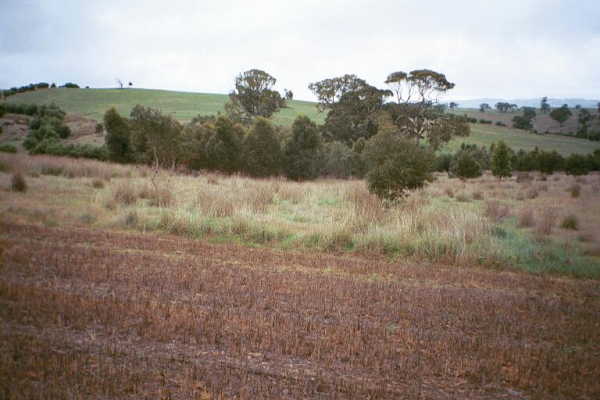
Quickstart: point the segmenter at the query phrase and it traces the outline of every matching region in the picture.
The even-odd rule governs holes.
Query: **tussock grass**
[[[567,216],[562,219],[561,224],[561,228],[566,229],[574,230],[578,230],[579,224],[578,219],[575,215],[571,214]]]
[[[437,181],[425,189],[416,191],[401,201],[393,203],[384,202],[368,192],[365,182],[357,180],[321,180],[299,183],[279,178],[261,179],[205,173],[194,176],[142,168],[75,160],[73,165],[88,173],[70,178],[62,172],[56,175],[41,175],[31,184],[36,187],[25,197],[30,204],[21,206],[15,217],[32,219],[26,208],[55,210],[54,223],[92,224],[98,228],[119,227],[144,231],[157,231],[193,238],[235,242],[253,246],[272,246],[287,249],[303,249],[401,257],[463,265],[479,264],[513,266],[521,245],[510,239],[507,229],[531,228],[517,242],[548,249],[559,246],[562,241],[575,239],[572,230],[555,229],[559,216],[577,214],[580,231],[590,232],[591,242],[580,243],[591,248],[600,236],[600,208],[596,193],[587,189],[579,199],[572,199],[566,189],[572,184],[572,178],[559,174],[547,181],[546,192],[528,183],[517,185],[515,178],[500,185],[488,174],[466,183],[437,174]],[[7,156],[9,170],[29,165],[29,172],[45,166],[61,167],[60,158]],[[523,196],[521,201],[514,200],[528,189],[536,189],[537,196]],[[7,187],[10,175],[0,173]],[[597,183],[591,176],[585,185]],[[457,202],[447,197],[449,191]],[[11,204],[17,204],[16,194]],[[576,252],[576,258],[584,255]],[[555,209],[559,205],[565,209]]]
[[[19,192],[26,192],[28,188],[28,186],[25,179],[21,173],[17,172],[12,175],[10,188],[12,191]]]

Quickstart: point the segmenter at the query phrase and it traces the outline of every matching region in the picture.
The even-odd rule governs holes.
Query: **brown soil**
[[[588,399],[600,397],[600,288],[597,281],[571,280],[468,268],[408,264],[322,254],[310,254],[212,244],[169,236],[14,224],[3,225],[4,266],[0,270],[0,398],[155,398],[170,399],[257,398],[524,399]]]

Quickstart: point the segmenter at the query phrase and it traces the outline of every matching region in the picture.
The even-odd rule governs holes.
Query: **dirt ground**
[[[574,280],[481,269],[403,263],[318,253],[313,254],[203,242],[162,235],[16,224],[1,225],[4,264],[0,272],[0,397],[9,399],[34,398],[156,398],[169,399],[266,398],[549,399],[591,399],[600,397],[600,288],[597,281]]]

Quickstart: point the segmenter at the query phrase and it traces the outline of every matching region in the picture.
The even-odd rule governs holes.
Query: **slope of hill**
[[[549,114],[543,114],[538,110],[533,121],[533,127],[537,132],[544,133],[566,134],[575,135],[579,128],[578,117],[578,110],[571,109],[572,114],[570,118],[561,125],[551,118]],[[482,119],[492,121],[492,123],[501,122],[511,128],[513,118],[518,115],[523,115],[523,111],[509,112],[499,112],[495,110],[491,110],[484,112],[478,110],[458,108],[452,112],[459,115],[464,115],[478,120]],[[591,123],[590,128],[594,131],[600,130],[600,119],[596,118]],[[592,116],[597,117],[597,111],[591,111]]]
[[[535,134],[527,131],[490,125],[475,124],[471,124],[471,136],[464,138],[457,138],[453,140],[445,147],[443,151],[454,151],[459,148],[461,143],[465,143],[489,146],[493,143],[503,140],[508,146],[515,150],[522,149],[529,151],[537,147],[542,150],[550,151],[555,150],[561,154],[566,156],[572,153],[580,153],[584,154],[591,153],[595,150],[600,148],[600,143],[578,138],[550,134],[544,135]]]
[[[188,121],[200,114],[204,115],[213,114],[223,110],[224,105],[228,99],[228,95],[141,89],[73,89],[57,88],[55,89],[38,90],[12,96],[7,99],[8,102],[43,104],[54,102],[69,113],[76,113],[86,117],[101,121],[106,110],[114,106],[123,115],[129,115],[130,110],[137,104],[157,108],[183,122]],[[316,103],[301,101],[291,101],[288,108],[284,109],[275,115],[274,119],[276,123],[283,125],[290,125],[298,114],[304,114],[318,122],[323,122],[324,114],[317,112]]]

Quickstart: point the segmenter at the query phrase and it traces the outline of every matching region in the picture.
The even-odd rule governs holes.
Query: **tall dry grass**
[[[464,264],[497,258],[499,246],[512,246],[496,226],[532,227],[534,232],[552,238],[572,238],[573,230],[557,229],[556,220],[571,214],[576,215],[581,226],[577,228],[591,238],[584,246],[594,247],[600,238],[600,211],[594,186],[600,186],[600,176],[591,176],[582,181],[581,196],[572,198],[567,189],[576,183],[574,178],[559,174],[543,183],[516,177],[499,185],[497,178],[487,175],[464,183],[438,174],[436,181],[425,189],[416,191],[398,203],[386,203],[369,193],[363,180],[321,180],[299,183],[280,178],[254,179],[238,175],[228,176],[203,172],[196,176],[177,174],[171,171],[155,171],[149,168],[42,156],[38,157],[4,154],[0,158],[7,171],[0,173],[0,185],[9,186],[10,171],[19,170],[31,177],[30,207],[44,211],[50,201],[55,223],[90,221],[98,228],[120,226],[127,229],[156,230],[193,237],[220,236],[223,241],[233,239],[250,244],[268,244],[285,248],[313,248],[331,251],[349,250],[365,253],[385,254]],[[24,209],[23,198],[14,198],[8,206],[13,210]],[[560,205],[553,217],[543,215],[542,211]],[[35,214],[24,210],[24,217]],[[525,209],[536,211],[528,214]]]

